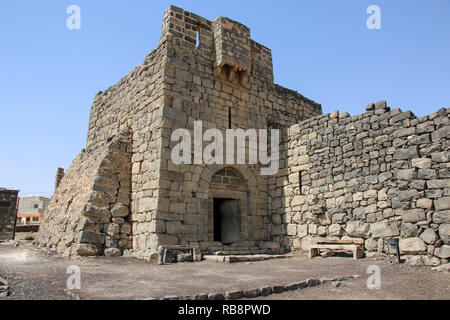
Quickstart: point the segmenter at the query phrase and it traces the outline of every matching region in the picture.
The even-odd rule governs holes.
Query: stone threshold
[[[279,294],[286,291],[291,291],[300,290],[309,287],[314,287],[323,284],[335,281],[342,281],[356,279],[362,277],[359,275],[350,275],[348,276],[325,277],[317,278],[311,278],[285,285],[280,285],[268,286],[254,289],[246,290],[229,291],[224,293],[207,293],[196,295],[186,296],[168,295],[159,299],[153,298],[143,299],[146,300],[218,300],[236,300],[246,298],[255,298],[268,296],[274,294]]]
[[[211,261],[216,262],[235,263],[242,262],[247,262],[262,261],[272,259],[281,259],[293,257],[295,255],[281,255],[259,254],[254,254],[252,255],[203,255],[203,260]]]

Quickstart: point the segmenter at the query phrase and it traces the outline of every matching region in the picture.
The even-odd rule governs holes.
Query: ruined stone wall
[[[164,104],[163,75],[163,70],[167,54],[165,43],[160,43],[156,49],[147,55],[144,62],[116,84],[107,90],[96,95],[90,114],[87,150],[96,148],[107,139],[112,136],[123,133],[131,135],[132,156],[131,161],[132,170],[131,207],[132,234],[133,248],[137,250],[146,250],[150,231],[154,231],[154,227],[146,223],[151,221],[156,213],[159,193],[159,171],[162,144],[161,140],[162,108]]]
[[[117,255],[122,254],[123,250],[132,249],[130,205],[131,179],[131,152],[130,137],[119,136],[114,138],[93,150],[81,152],[74,161],[65,174],[51,199],[42,221],[37,240],[40,245],[56,250],[60,254],[65,256],[106,254]]]
[[[18,205],[18,190],[8,190],[0,187],[0,240],[14,240],[16,220]]]
[[[450,227],[450,172],[449,168],[450,142],[449,109],[442,109],[425,117],[417,118],[410,112],[397,109],[391,111],[383,101],[374,105],[369,105],[365,113],[352,117],[347,113],[335,113],[319,116],[290,127],[285,141],[287,160],[278,177],[272,180],[269,188],[274,199],[271,203],[274,238],[282,242],[288,249],[307,249],[309,244],[317,237],[336,238],[361,238],[365,240],[365,249],[367,255],[388,250],[386,239],[399,236],[401,252],[411,264],[436,265],[447,262],[450,255],[449,237]]]

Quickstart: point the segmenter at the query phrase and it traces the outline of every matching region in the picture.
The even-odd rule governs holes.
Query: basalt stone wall
[[[231,168],[242,177],[242,186],[248,190],[245,207],[241,225],[244,230],[237,246],[253,248],[270,239],[267,203],[267,178],[260,175],[260,165],[215,165],[194,162],[194,122],[202,121],[202,134],[208,129],[214,128],[220,130],[224,138],[223,147],[231,142],[225,140],[225,129],[264,129],[270,126],[287,126],[321,113],[321,106],[294,91],[285,89],[274,84],[271,50],[250,39],[250,30],[241,24],[226,18],[221,18],[211,21],[179,8],[172,6],[165,13],[160,43],[165,43],[167,51],[163,82],[165,95],[163,111],[162,147],[159,186],[158,210],[154,218],[146,223],[155,225],[149,234],[148,251],[155,251],[159,244],[176,244],[198,246],[205,252],[212,248],[219,248],[222,244],[213,240],[212,203],[214,197],[222,198],[231,196],[224,191],[220,193],[213,186],[212,177],[222,169]],[[174,164],[171,158],[173,148],[180,142],[171,140],[173,131],[180,128],[189,130],[192,138],[192,164]],[[201,143],[200,154],[212,142]]]
[[[131,174],[131,152],[130,137],[120,136],[112,139],[94,150],[81,152],[74,161],[61,180],[51,199],[42,221],[37,239],[40,245],[55,250],[60,254],[65,256],[80,255],[120,255],[125,250],[132,248],[132,220],[130,214]]]
[[[131,246],[135,257],[146,258],[157,251],[159,245],[183,245],[200,246],[203,251],[221,245],[213,240],[211,229],[211,201],[214,193],[218,197],[224,196],[210,190],[211,179],[218,171],[230,167],[240,175],[248,194],[245,200],[246,215],[240,226],[245,227],[239,245],[251,248],[270,238],[267,198],[267,178],[260,175],[259,165],[208,165],[203,162],[190,164],[177,165],[172,162],[171,153],[177,142],[171,141],[172,131],[183,128],[188,130],[194,138],[194,121],[202,121],[202,134],[211,127],[224,131],[229,128],[260,129],[271,127],[286,127],[322,113],[321,106],[296,92],[274,84],[271,50],[250,38],[250,31],[246,26],[224,17],[211,21],[172,5],[164,14],[161,36],[158,47],[146,57],[144,62],[113,86],[95,96],[90,115],[86,151],[76,159],[59,183],[53,200],[53,206],[47,211],[47,222],[42,229],[42,242],[68,255],[78,252],[75,245],[83,244],[83,253],[102,253],[112,239],[111,248],[122,250]],[[106,224],[117,222],[102,220],[102,215],[109,216],[105,210],[112,211],[109,195],[104,195],[105,202],[97,205],[89,201],[97,175],[108,152],[106,147],[113,137],[129,136],[131,177],[129,215],[126,220],[132,223],[131,234],[119,232],[119,238],[108,239],[109,233],[105,231]],[[95,227],[76,230],[87,204],[95,205],[99,215],[91,224]],[[75,205],[67,205],[73,196]],[[210,143],[203,142],[203,149]]]
[[[18,204],[18,190],[9,190],[4,188],[0,188],[0,240],[10,240],[14,239],[17,212]]]
[[[281,242],[287,250],[308,249],[309,244],[317,238],[343,239],[356,238],[364,239],[366,255],[388,251],[387,239],[400,237],[400,249],[407,262],[413,264],[437,265],[447,262],[450,256],[450,179],[449,160],[450,134],[449,109],[443,109],[424,117],[418,118],[408,111],[403,113],[400,109],[390,110],[383,101],[375,105],[370,104],[365,113],[352,117],[347,113],[335,113],[319,116],[290,127],[285,136],[284,144],[287,157],[279,176],[271,180],[270,191],[273,196],[269,199],[272,212],[272,233],[275,239]]]

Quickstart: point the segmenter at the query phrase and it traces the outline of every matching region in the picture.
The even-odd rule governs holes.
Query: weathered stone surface
[[[92,256],[97,255],[97,253],[98,251],[96,246],[89,244],[79,244],[77,247],[76,251],[78,255],[83,256]]]
[[[406,169],[402,170],[399,170],[397,173],[397,179],[402,180],[412,180],[415,176],[415,169]]]
[[[163,297],[162,296],[161,300],[170,300],[174,301],[175,300],[179,300],[179,296],[175,295],[168,295]]]
[[[414,238],[400,239],[399,245],[401,254],[416,254],[425,252],[427,248],[423,240],[419,238],[415,237]]]
[[[311,278],[313,279],[307,279],[306,282],[308,287],[312,287],[320,285],[320,280],[315,278]]]
[[[267,296],[272,294],[273,292],[273,291],[272,287],[265,287],[261,288],[261,296]]]
[[[412,159],[412,165],[413,167],[422,169],[425,168],[431,168],[432,160],[428,158],[415,158],[417,159]]]
[[[442,240],[445,244],[450,245],[450,224],[441,224],[439,228],[439,235]]]
[[[19,190],[8,190],[4,188],[0,188],[0,204],[1,202],[0,211],[0,240],[12,240],[14,239],[16,223],[16,215],[17,215],[19,196],[18,198]]]
[[[298,235],[299,236],[297,237],[302,238],[308,235],[308,225],[304,224],[300,224],[299,226],[298,224],[298,231],[297,229]]]
[[[425,211],[422,209],[414,209],[410,210],[406,210],[402,212],[402,221],[405,223],[415,223],[417,222],[426,220]]]
[[[398,227],[396,223],[392,223],[390,224],[385,221],[381,221],[381,222],[374,223],[370,225],[370,233],[371,233],[373,237],[377,238],[382,237],[392,237],[397,236],[399,235],[399,231]]]
[[[302,289],[307,287],[308,285],[306,280],[302,281],[301,281],[297,283],[298,285],[298,289]]]
[[[83,243],[87,243],[100,245],[104,244],[105,240],[105,234],[104,234],[84,231],[80,233],[79,242]]]
[[[128,235],[131,234],[132,231],[132,227],[130,223],[126,223],[122,224],[122,225],[120,229],[120,233]]]
[[[413,266],[423,266],[423,261],[421,256],[411,255],[409,255],[405,257],[405,264]]]
[[[350,237],[367,238],[367,237],[369,230],[369,224],[360,222],[358,221],[349,221],[346,225],[346,226],[345,230]]]
[[[334,224],[330,225],[330,226],[328,230],[329,234],[329,235],[334,236],[341,236],[343,233],[343,228],[338,224]]]
[[[450,272],[450,263],[445,263],[447,264],[443,264],[438,267],[432,268],[433,271],[442,272]]]
[[[211,293],[207,295],[207,300],[225,300],[225,296],[221,293]]]
[[[414,237],[416,236],[418,231],[418,227],[414,224],[410,223],[403,223],[401,226],[401,236],[404,238]]]
[[[127,217],[129,213],[128,208],[128,207],[122,204],[116,204],[111,211],[112,216],[115,217],[119,217],[123,218]]]
[[[450,258],[450,247],[449,245],[445,245],[443,246],[435,249],[434,255],[438,257],[443,259],[447,259]]]
[[[234,291],[226,292],[225,295],[226,300],[234,300],[241,299],[243,296],[243,291],[241,290],[237,291]]]
[[[415,158],[419,158],[418,157],[417,147],[415,146],[404,149],[398,149],[395,154],[395,159],[400,160],[406,160]]]
[[[424,256],[423,255],[422,260],[423,264],[427,266],[436,266],[440,265],[440,259],[436,257]]]
[[[420,236],[420,237],[425,243],[430,244],[434,244],[438,239],[438,238],[434,230],[430,228],[428,228],[424,230],[424,231]]]
[[[444,198],[437,199],[434,201],[434,205],[437,211],[450,210],[450,197],[442,197]]]
[[[283,286],[273,286],[272,289],[273,293],[277,294],[281,293],[285,291],[285,287]]]
[[[378,243],[374,238],[370,238],[365,241],[365,246],[364,246],[366,250],[370,252],[374,252],[377,251],[378,247]]]
[[[115,257],[117,256],[121,256],[122,254],[122,253],[119,249],[115,248],[106,248],[104,252],[105,256]]]
[[[243,296],[247,298],[255,298],[260,296],[261,294],[261,290],[259,289],[252,289],[250,290],[243,290]]]
[[[85,205],[84,215],[96,218],[105,218],[109,219],[111,216],[111,214],[109,210],[105,208],[101,208],[97,207],[91,203],[89,203]]]
[[[433,204],[433,201],[430,199],[419,199],[418,201],[417,199],[416,206],[419,208],[427,209],[432,208]]]
[[[191,253],[179,253],[177,256],[177,262],[192,262],[194,261]]]
[[[450,210],[445,210],[447,211],[442,211],[434,212],[433,215],[433,222],[438,224],[445,223],[450,223]]]

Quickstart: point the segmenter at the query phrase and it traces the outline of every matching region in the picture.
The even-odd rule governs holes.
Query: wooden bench
[[[316,241],[316,244],[310,245],[308,257],[311,258],[318,255],[320,249],[334,250],[339,251],[351,251],[353,254],[353,258],[356,259],[362,258],[364,253],[364,240],[360,239],[350,240],[335,240],[321,239]]]

